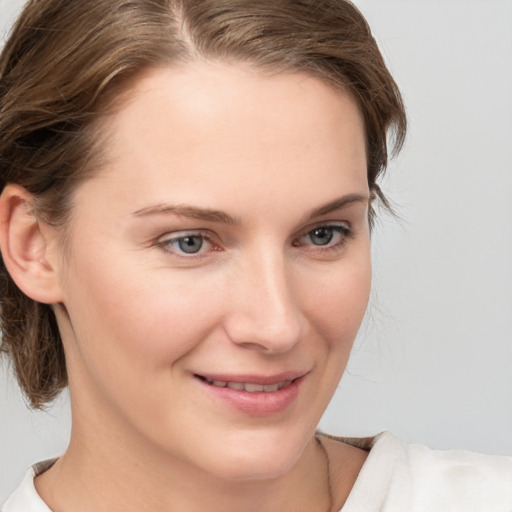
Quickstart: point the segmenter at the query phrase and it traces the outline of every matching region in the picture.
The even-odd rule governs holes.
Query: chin
[[[253,436],[242,436],[227,443],[219,454],[214,455],[209,464],[210,468],[221,478],[232,481],[268,480],[277,478],[288,472],[299,460],[309,439],[304,437],[294,438],[290,435],[284,436],[265,436],[260,434]]]

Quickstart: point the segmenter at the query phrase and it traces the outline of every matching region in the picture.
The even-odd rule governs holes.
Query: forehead
[[[221,128],[233,123],[240,127],[264,128],[259,122],[274,127],[276,121],[290,128],[295,125],[298,131],[306,124],[313,128],[310,123],[319,123],[327,129],[338,128],[341,117],[344,125],[350,124],[353,133],[359,135],[364,126],[361,114],[348,92],[329,84],[325,80],[303,72],[270,72],[240,63],[229,64],[220,62],[198,61],[178,67],[160,68],[149,70],[135,81],[125,95],[124,107],[113,120],[119,125],[145,112],[148,123],[156,119],[162,108],[173,115],[168,118],[169,123],[175,121],[183,127],[200,128],[196,122]],[[248,129],[240,135],[251,134]],[[156,116],[149,119],[151,113]],[[322,128],[317,124],[316,129]]]
[[[362,117],[355,103],[347,93],[330,86],[318,78],[302,73],[265,73],[245,65],[199,62],[185,66],[151,70],[133,85],[123,106],[106,121],[108,164],[100,176],[105,180],[117,177],[137,191],[134,201],[140,199],[147,192],[152,201],[168,202],[167,194],[179,195],[179,202],[203,200],[211,203],[214,189],[219,201],[229,202],[236,193],[252,198],[262,194],[270,198],[275,193],[277,200],[284,190],[294,188],[301,197],[318,189],[319,202],[333,197],[335,187],[342,193],[367,193],[365,134]]]

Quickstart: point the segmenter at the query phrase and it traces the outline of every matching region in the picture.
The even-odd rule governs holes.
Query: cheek
[[[164,270],[156,272],[152,275],[134,276],[133,283],[127,283],[127,293],[136,288],[137,299],[128,298],[119,310],[119,317],[116,321],[129,327],[133,341],[149,356],[155,356],[155,363],[165,365],[184,356],[212,334],[222,315],[221,310],[223,302],[215,299],[216,290],[209,275],[193,276],[185,272],[180,274]]]
[[[332,268],[313,282],[308,283],[307,289],[309,289],[307,305],[310,321],[325,340],[330,344],[332,349],[350,350],[365,313],[369,298],[371,283],[371,270],[370,257],[364,255],[357,261],[357,265],[345,266],[341,263],[338,268]]]
[[[190,279],[190,275],[171,273],[167,269],[132,270],[136,265],[123,265],[118,258],[117,265],[109,265],[105,262],[78,261],[80,272],[75,272],[67,284],[70,300],[66,304],[70,316],[76,344],[92,366],[96,366],[101,373],[143,373],[160,368],[168,370],[169,365],[184,356],[211,333],[219,316],[220,301],[212,297],[212,287],[208,279]]]

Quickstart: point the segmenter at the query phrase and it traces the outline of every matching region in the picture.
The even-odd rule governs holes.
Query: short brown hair
[[[269,70],[307,72],[349,92],[358,104],[365,121],[368,162],[368,181],[371,190],[385,200],[376,182],[388,164],[387,137],[392,130],[396,151],[401,147],[405,135],[406,118],[400,93],[386,66],[364,18],[353,4],[344,0],[30,0],[18,20],[0,58],[0,188],[11,182],[21,185],[35,197],[36,215],[55,226],[64,226],[71,206],[73,188],[100,166],[101,145],[95,128],[106,108],[129,87],[130,82],[147,69],[200,58],[243,62]],[[68,382],[63,348],[52,307],[27,298],[15,285],[2,262],[0,266],[2,351],[11,356],[20,385],[33,407],[40,408],[53,399]]]

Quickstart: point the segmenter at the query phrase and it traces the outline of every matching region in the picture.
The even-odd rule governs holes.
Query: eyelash
[[[157,245],[166,253],[171,254],[184,259],[194,259],[206,257],[211,250],[216,251],[222,251],[221,247],[213,242],[212,238],[209,234],[202,231],[192,231],[174,234],[171,238],[164,238],[158,241]],[[347,243],[348,239],[353,238],[353,232],[347,223],[341,223],[339,224],[321,224],[305,231],[292,242],[292,246],[299,248],[309,245],[315,248],[314,251],[323,253],[326,252],[339,250]],[[324,244],[304,244],[301,240],[322,230],[331,231],[332,238]],[[179,248],[173,248],[173,244],[179,244],[183,242],[187,239],[195,239],[193,238],[201,239],[201,245],[198,252],[194,252],[188,253]],[[205,243],[211,246],[210,251],[202,252]],[[332,244],[332,240],[337,235],[341,236],[342,239]]]

